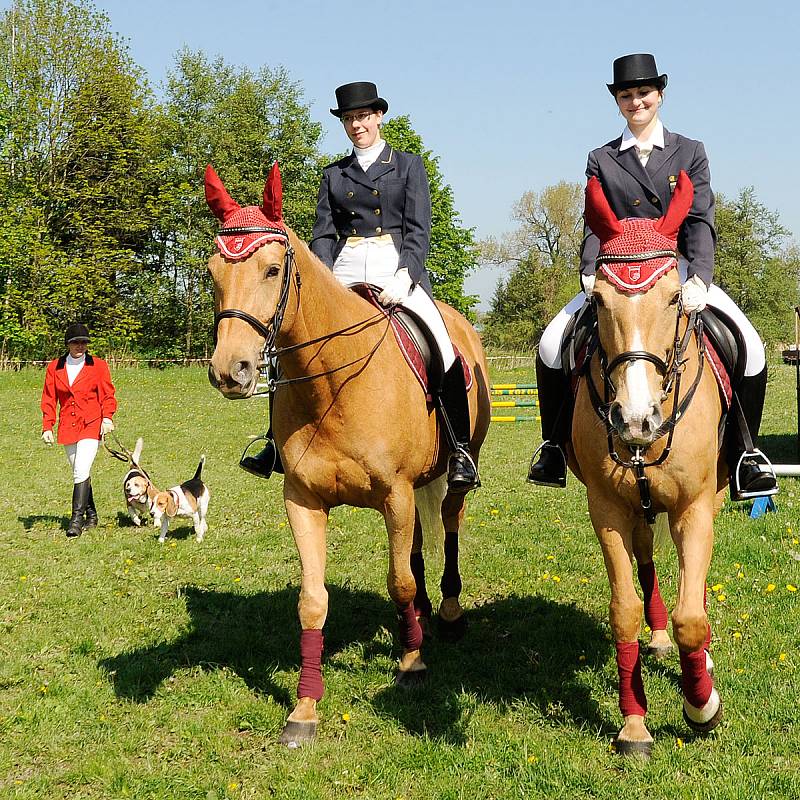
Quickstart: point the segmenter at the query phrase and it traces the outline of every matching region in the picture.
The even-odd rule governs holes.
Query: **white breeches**
[[[758,333],[746,316],[723,290],[712,283],[708,292],[707,303],[710,307],[718,309],[728,316],[738,327],[745,341],[746,355],[745,376],[755,376],[763,370],[766,363],[764,345]],[[542,335],[539,345],[539,355],[546,366],[553,368],[561,368],[561,343],[564,332],[571,316],[582,307],[586,299],[585,293],[580,292],[560,311],[548,325]],[[682,284],[686,279],[686,270],[687,262],[683,259],[679,259],[679,274]]]
[[[94,459],[97,453],[100,440],[88,438],[80,440],[76,443],[64,445],[66,454],[73,472],[73,480],[75,484],[80,483],[89,478]]]
[[[354,245],[346,244],[334,263],[333,274],[343,285],[350,286],[360,283],[367,283],[383,288],[394,275],[399,263],[399,257],[391,237],[387,236],[365,238]],[[421,286],[416,285],[410,294],[400,305],[414,314],[425,325],[435,341],[440,353],[445,371],[455,362],[455,352],[443,319],[433,300]]]

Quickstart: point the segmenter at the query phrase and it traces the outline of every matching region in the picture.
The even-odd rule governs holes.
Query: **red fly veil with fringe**
[[[208,165],[205,172],[205,196],[212,213],[222,222],[223,227],[215,239],[215,243],[219,251],[226,259],[234,261],[243,260],[264,244],[275,241],[286,241],[287,235],[282,215],[282,186],[280,172],[277,162],[275,162],[265,183],[262,207],[252,206],[241,207],[231,197],[212,166]],[[255,231],[246,231],[254,228],[263,229]]]
[[[601,245],[598,257],[598,268],[613,285],[623,292],[632,293],[646,292],[661,277],[677,265],[677,234],[693,203],[693,186],[686,172],[682,170],[666,214],[659,219],[633,218],[619,220],[612,210],[597,178],[590,178],[586,188],[585,217],[587,225],[600,239]],[[660,254],[654,257],[642,258],[655,253]]]

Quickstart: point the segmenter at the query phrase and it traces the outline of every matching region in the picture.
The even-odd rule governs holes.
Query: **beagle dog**
[[[139,466],[143,444],[143,440],[140,436],[137,440],[131,459],[132,466],[123,479],[123,492],[128,513],[135,526],[141,526],[144,516],[150,512],[150,499],[147,491],[152,488],[152,484],[146,473]]]
[[[201,479],[201,472],[206,458],[202,455],[193,478],[179,485],[165,491],[159,492],[155,489],[150,497],[150,506],[153,517],[154,527],[160,527],[159,543],[164,543],[171,520],[176,517],[192,517],[197,542],[201,542],[207,530],[206,516],[210,495],[208,489]]]

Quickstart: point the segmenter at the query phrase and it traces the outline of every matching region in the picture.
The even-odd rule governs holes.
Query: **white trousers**
[[[381,237],[364,238],[354,245],[346,244],[334,263],[333,274],[343,285],[350,286],[360,283],[368,283],[382,288],[393,278],[399,263],[399,256],[389,235]],[[442,317],[433,300],[421,286],[416,285],[410,295],[399,304],[410,311],[423,322],[430,332],[439,350],[445,371],[455,362],[455,354],[451,340]]]
[[[73,472],[73,480],[75,484],[80,483],[89,478],[92,466],[99,447],[99,440],[90,438],[80,440],[76,443],[68,444],[64,446],[68,460]]]
[[[763,370],[766,363],[764,345],[758,333],[746,316],[723,290],[714,284],[709,287],[707,302],[709,306],[726,314],[741,331],[746,346],[746,355],[745,376],[755,376]],[[571,316],[583,306],[587,296],[582,291],[559,311],[543,332],[539,345],[539,355],[546,366],[556,369],[561,367],[561,344],[564,332]],[[681,258],[678,267],[681,283],[685,282],[687,262]]]

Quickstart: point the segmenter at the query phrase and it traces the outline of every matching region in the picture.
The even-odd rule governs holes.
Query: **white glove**
[[[41,437],[43,441],[46,445],[50,446],[54,444],[54,436],[52,430],[46,430],[42,432]]]
[[[413,283],[407,268],[400,268],[395,273],[392,279],[389,280],[378,297],[379,302],[386,306],[393,305],[401,302],[407,298],[411,290]]]
[[[595,281],[596,276],[593,274],[587,275],[581,274],[580,279],[581,285],[584,292],[587,297],[590,297],[593,292]]]
[[[108,418],[103,418],[101,425],[101,437],[108,433],[116,429],[112,420]]]
[[[706,307],[707,301],[708,289],[702,280],[696,274],[687,280],[683,285],[681,291],[681,297],[684,313],[688,314],[694,311],[701,311]]]

